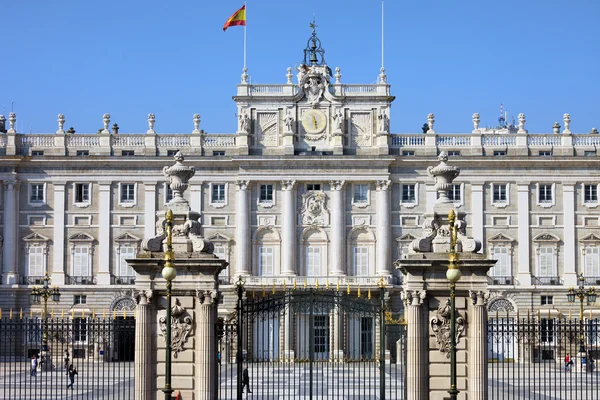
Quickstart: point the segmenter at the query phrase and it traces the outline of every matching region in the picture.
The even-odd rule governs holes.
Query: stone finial
[[[336,67],[335,70],[335,76],[334,74],[335,80],[335,84],[340,84],[341,82],[341,78],[342,76],[340,67]]]
[[[118,124],[116,123],[114,123],[112,127],[112,133],[114,134],[118,134],[119,128]]]
[[[241,76],[241,83],[243,84],[247,84],[248,82],[248,78],[247,69],[245,66],[243,69],[243,72]]]
[[[290,67],[287,68],[286,79],[287,79],[286,84],[290,84],[289,85],[293,84],[292,79],[293,75],[292,72],[292,68]]]
[[[58,114],[58,120],[57,118],[58,126],[58,130],[55,132],[58,134],[63,134],[65,133],[64,128],[65,118],[64,114]]]
[[[527,130],[524,128],[526,120],[526,117],[524,113],[519,113],[518,116],[518,128],[517,132],[518,134],[527,133]]]
[[[554,134],[558,134],[560,133],[560,129],[561,127],[559,123],[557,122],[555,122],[552,128],[553,128],[553,132]]]
[[[430,166],[427,170],[428,174],[435,179],[435,187],[438,193],[438,197],[435,204],[453,203],[449,198],[449,192],[452,187],[452,182],[460,173],[460,167],[452,166],[447,165],[448,155],[445,151],[441,151],[438,157],[439,164],[434,167]]]
[[[103,121],[104,127],[101,133],[104,134],[109,134],[110,132],[108,129],[108,128],[110,121],[110,114],[106,113],[104,114],[103,115]]]
[[[149,115],[148,113],[148,123],[149,129],[147,130],[147,134],[154,134],[156,133],[154,129],[155,120],[155,116],[154,113],[150,113]]]
[[[598,134],[598,129],[594,127],[593,127],[590,132],[590,134]]]
[[[188,201],[183,196],[183,194],[187,188],[189,179],[195,175],[195,171],[194,167],[190,167],[183,165],[184,157],[182,153],[179,151],[174,155],[175,164],[170,167],[165,166],[163,169],[163,175],[169,179],[170,187],[173,192],[173,197],[169,204],[170,205],[174,205],[178,204],[183,205],[189,209]]]
[[[200,114],[196,113],[194,114],[193,115],[193,119],[194,129],[192,133],[197,134],[201,133],[200,132],[199,127],[201,121]]]
[[[387,76],[385,72],[385,68],[383,67],[381,67],[379,77],[379,84],[387,84]]]
[[[427,133],[430,134],[435,134],[434,128],[435,118],[434,114],[433,113],[429,113],[427,117],[428,130]]]
[[[565,113],[563,116],[563,120],[564,126],[563,134],[569,134],[571,133],[570,128],[570,124],[571,120],[570,115],[569,113]]]
[[[480,133],[479,127],[480,119],[480,114],[478,113],[474,113],[472,116],[472,120],[474,128],[472,132],[473,133]]]
[[[14,112],[10,112],[12,113],[9,113],[9,128],[7,132],[8,133],[17,133],[15,127],[16,119],[16,115]]]
[[[6,119],[4,115],[2,114],[0,114],[0,133],[6,133],[6,127],[5,122],[6,124]]]

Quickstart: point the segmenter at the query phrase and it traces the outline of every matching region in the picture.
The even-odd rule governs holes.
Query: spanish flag
[[[246,5],[244,5],[238,10],[227,20],[225,24],[224,23],[223,31],[226,31],[227,28],[231,26],[246,26]]]

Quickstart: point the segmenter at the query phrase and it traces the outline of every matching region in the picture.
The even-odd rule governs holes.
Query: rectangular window
[[[75,195],[74,193],[76,203],[88,203],[90,199],[90,195],[89,190],[90,186],[89,183],[78,183],[76,184],[75,185]]]
[[[32,151],[31,155],[34,156],[43,156],[44,154],[44,152],[42,151],[36,150],[38,151]]]
[[[274,247],[259,247],[259,276],[273,276],[274,272],[273,270],[274,262]]]
[[[87,296],[85,295],[74,295],[74,305],[85,304],[87,304]]]
[[[214,255],[223,260],[227,260],[227,247],[222,245],[216,245],[214,249]],[[229,275],[229,266],[226,267],[226,268],[222,270],[219,274],[220,277],[228,277]]]
[[[495,156],[506,156],[506,151],[502,150],[500,151],[494,151],[493,154]]]
[[[462,200],[461,197],[461,185],[459,184],[453,184],[450,189],[449,194],[449,199],[452,201],[459,202]]]
[[[320,276],[321,268],[321,247],[314,247],[310,246],[306,248],[306,276]]]
[[[127,259],[131,259],[135,258],[135,247],[131,246],[123,246],[119,248],[119,277],[135,277],[135,273],[133,269],[126,261]]]
[[[600,277],[600,247],[585,247],[585,259],[584,276],[587,278],[596,278]]]
[[[496,203],[506,203],[507,201],[507,184],[494,184],[493,187],[493,202]]]
[[[550,184],[540,184],[539,187],[539,203],[550,203],[553,201],[552,198],[552,185]]]
[[[314,352],[318,354],[329,353],[329,315],[315,315],[314,318]]]
[[[368,247],[362,246],[355,246],[354,249],[354,255],[353,259],[354,265],[354,276],[369,276],[368,260],[369,262],[369,251]]]
[[[32,277],[37,276],[39,277],[45,275],[44,260],[44,248],[41,246],[31,246],[28,250],[28,276]]]
[[[173,157],[177,154],[178,150],[167,150],[167,156],[172,157]]]
[[[587,184],[585,185],[584,186],[584,202],[587,203],[597,203],[598,201],[598,190],[597,192],[598,187],[597,185],[593,185]]]
[[[596,156],[596,151],[584,151],[584,156]]]
[[[265,185],[260,185],[260,200],[258,200],[262,203],[272,203],[273,201],[273,185],[271,184],[263,184]]]
[[[403,151],[402,154],[404,156],[415,156],[415,152],[413,151]]]
[[[120,200],[121,203],[131,203],[135,202],[135,184],[131,183],[126,183],[128,184],[121,184],[120,187],[121,187]]]
[[[416,185],[414,184],[406,184],[402,185],[402,202],[405,203],[415,203],[416,201]]]
[[[508,277],[512,276],[509,263],[509,249],[505,247],[494,247],[492,258],[498,260],[496,263],[491,269],[489,274],[493,276]]]
[[[554,266],[554,248],[547,246],[539,248],[539,277],[556,277],[556,272]]]
[[[89,150],[77,150],[76,153],[77,156],[89,156]]]
[[[122,156],[134,156],[134,154],[135,154],[133,150],[122,150]]]
[[[86,277],[91,275],[89,269],[89,248],[82,246],[76,246],[73,250],[73,259],[72,272],[73,276],[78,277]]]
[[[321,189],[321,185],[319,184],[307,184],[307,191],[320,191]]]
[[[171,189],[169,184],[166,184],[165,202],[168,203],[173,199],[173,193],[172,189]]]
[[[213,184],[212,187],[212,203],[225,203],[225,184]]]
[[[368,185],[366,184],[355,184],[354,187],[354,203],[367,203],[368,201]]]
[[[553,296],[542,295],[541,298],[541,305],[552,305],[553,303]]]
[[[40,203],[44,202],[44,184],[31,184],[30,187],[30,202],[33,203]]]
[[[460,156],[460,151],[448,151],[448,156]]]
[[[367,359],[372,358],[373,354],[373,317],[361,317],[361,356]]]
[[[225,151],[213,151],[213,156],[225,156]]]
[[[75,317],[72,322],[72,337],[75,342],[87,342],[87,318]]]
[[[554,320],[545,318],[540,321],[540,326],[541,342],[544,343],[552,343],[554,340]]]
[[[539,156],[552,156],[552,151],[539,151]]]

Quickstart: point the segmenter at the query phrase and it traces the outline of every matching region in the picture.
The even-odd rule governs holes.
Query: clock
[[[324,131],[327,125],[327,116],[323,111],[315,109],[309,109],[304,112],[301,118],[301,122],[304,129],[308,134],[316,134],[320,133]]]

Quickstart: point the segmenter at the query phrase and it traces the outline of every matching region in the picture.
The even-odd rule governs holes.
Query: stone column
[[[199,304],[196,315],[197,323],[196,325],[198,334],[196,337],[197,342],[196,353],[196,370],[195,379],[198,385],[197,395],[196,399],[201,400],[217,400],[217,351],[215,333],[215,325],[217,317],[217,306],[218,292],[214,291],[202,291],[198,290],[197,295]]]
[[[343,202],[345,181],[331,181],[331,241],[330,256],[331,262],[329,271],[329,275],[334,276],[341,276],[347,274],[344,270],[345,248],[345,218],[344,201]]]
[[[98,285],[110,285],[110,273],[109,269],[110,265],[114,265],[113,274],[118,275],[119,264],[111,262],[111,183],[108,182],[99,183],[99,238],[98,242],[99,254],[99,264],[96,276]]]
[[[391,275],[391,263],[390,252],[391,244],[390,240],[391,232],[390,213],[391,215],[390,198],[390,193],[389,189],[391,185],[391,180],[381,180],[376,182],[377,198],[377,221],[376,264],[377,262],[376,274],[380,276],[386,276]]]
[[[342,317],[340,314],[341,312],[338,304],[335,304],[331,315],[332,323],[332,351],[331,360],[337,362],[342,362],[343,360],[344,352],[343,354],[341,335],[343,330],[342,323]]]
[[[292,326],[292,311],[288,302],[285,307],[284,323],[283,342],[283,357],[285,362],[293,362],[295,357],[294,351],[292,347],[292,333],[293,335]]]
[[[575,212],[575,186],[572,184],[563,184],[563,207],[564,229],[563,241],[564,245],[564,257],[563,261],[564,271],[563,276],[565,286],[577,286],[576,255]]]
[[[65,284],[65,248],[67,244],[65,240],[65,206],[65,188],[66,184],[63,182],[53,182],[54,190],[53,221],[53,254],[51,280],[52,285],[61,286]]]
[[[426,295],[426,291],[408,291],[403,293],[403,299],[406,307],[407,321],[407,363],[406,367],[407,375],[407,400],[427,400],[429,393],[426,369],[428,364],[428,344],[427,325],[424,318],[422,305]]]
[[[5,195],[3,221],[3,235],[4,239],[3,250],[3,283],[11,285],[18,284],[18,273],[17,240],[18,212],[19,214],[18,204],[19,188],[20,182],[13,180],[9,180],[4,182]]]
[[[296,264],[296,181],[288,180],[282,182],[282,196],[283,200],[282,211],[282,241],[281,274],[284,276],[293,276],[297,275]]]
[[[248,196],[249,181],[237,181],[236,184],[236,243],[236,262],[235,275],[251,275],[251,248],[250,244],[251,240],[250,227],[250,210]]]
[[[529,213],[530,209],[529,201],[530,195],[529,183],[525,184],[518,184],[518,213],[517,217],[519,222],[518,227],[518,241],[519,245],[518,254],[518,280],[520,285],[524,286],[528,286],[532,284],[531,280],[530,259],[530,217]]]
[[[152,313],[150,303],[153,292],[150,290],[141,290],[136,293],[137,304],[136,309],[136,316],[134,372],[135,379],[134,396],[135,400],[143,400],[153,398],[151,381],[152,379],[152,370],[150,366],[152,363],[151,355],[152,349],[152,341],[150,338],[152,335],[151,317]]]
[[[155,225],[156,221],[156,184],[150,183],[144,183],[144,238],[150,238],[156,235],[156,229]]]
[[[469,364],[468,395],[470,400],[486,400],[488,397],[488,372],[487,357],[488,353],[487,320],[487,293],[483,291],[470,291],[470,296],[472,301],[471,316],[469,326]]]
[[[483,184],[472,184],[471,189],[471,210],[472,220],[471,224],[472,228],[472,237],[476,238],[481,241],[483,245],[480,252],[484,251],[483,247],[485,247],[484,228],[484,209]]]

